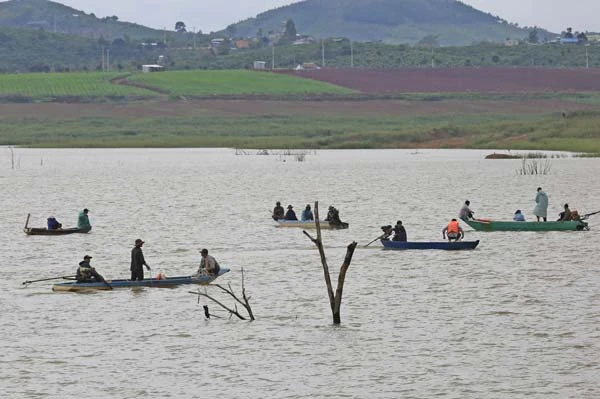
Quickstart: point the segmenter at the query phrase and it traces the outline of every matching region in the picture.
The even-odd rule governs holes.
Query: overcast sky
[[[228,25],[250,17],[273,8],[294,3],[293,0],[142,0],[52,0],[89,13],[94,13],[99,17],[116,15],[123,21],[133,22],[159,29],[173,29],[176,21],[183,21],[189,29],[199,29],[206,33],[223,29]],[[562,0],[462,0],[466,3],[482,11],[487,12],[523,26],[539,26],[554,32],[560,32],[571,26],[575,31],[589,31],[600,32],[600,0],[581,0],[573,2]]]

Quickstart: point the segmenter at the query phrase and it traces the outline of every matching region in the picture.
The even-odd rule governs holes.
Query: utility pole
[[[434,59],[434,48],[432,43],[431,54],[431,67],[434,68],[435,68]]]
[[[589,69],[589,57],[588,50],[588,46],[586,43],[585,47],[586,53],[586,69]]]
[[[272,68],[270,69],[274,70],[275,68],[275,47],[273,43],[272,48]]]
[[[322,39],[322,68],[326,67],[325,66],[325,54],[324,39]]]
[[[105,72],[105,50],[103,45],[101,49],[102,65],[102,72]]]
[[[354,60],[353,47],[353,43],[351,39],[350,42],[350,60],[351,68],[355,67],[354,66]]]
[[[196,30],[195,26],[191,29],[193,29],[193,48],[196,49]]]
[[[110,58],[109,54],[110,52],[110,48],[107,48],[106,51],[106,56],[107,72],[111,71],[110,70]]]

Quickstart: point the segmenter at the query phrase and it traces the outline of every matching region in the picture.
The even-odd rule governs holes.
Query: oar
[[[600,213],[600,211],[595,211],[597,212],[587,213],[589,214],[584,214],[582,217],[582,219],[586,219],[590,216]]]
[[[113,290],[113,288],[103,277],[103,280],[102,280],[105,285],[111,290]]]
[[[374,242],[378,240],[383,238],[386,234],[382,234],[384,235],[381,235],[376,238],[364,246],[366,247],[373,243]]]
[[[43,278],[45,279],[31,280],[25,281],[21,284],[26,285],[28,285],[34,282],[47,281],[51,280],[64,279],[72,279],[77,277],[75,276],[59,276],[61,277]]]

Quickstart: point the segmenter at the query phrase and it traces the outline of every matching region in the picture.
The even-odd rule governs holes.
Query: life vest
[[[450,221],[448,224],[447,229],[447,233],[453,233],[458,234],[459,232],[459,225],[458,221]]]

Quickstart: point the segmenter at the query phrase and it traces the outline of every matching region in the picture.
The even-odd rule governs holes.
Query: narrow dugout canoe
[[[437,250],[471,250],[476,248],[479,243],[479,240],[475,241],[456,241],[448,242],[450,241],[434,242],[409,242],[385,240],[382,239],[381,242],[385,249],[402,250],[418,249],[419,250],[428,250],[432,249]]]
[[[498,231],[574,231],[589,230],[589,227],[587,223],[583,221],[549,221],[545,222],[529,221],[523,221],[519,222],[515,221],[497,221],[481,219],[475,220],[464,220],[469,226],[478,231],[485,231],[489,232]]]
[[[313,221],[304,221],[282,220],[276,220],[276,227],[294,227],[308,229],[316,229],[316,223]],[[320,221],[320,225],[321,229],[348,229],[349,224],[344,222],[340,225],[333,225],[326,221]]]
[[[76,233],[87,233],[91,231],[91,227],[82,229],[76,228],[65,228],[48,230],[47,228],[39,228],[28,227],[24,228],[25,235],[66,235]]]
[[[173,288],[182,285],[195,284],[206,285],[213,281],[218,277],[230,271],[228,268],[221,268],[219,272],[218,276],[202,276],[198,277],[184,276],[169,277],[160,279],[154,278],[145,279],[140,281],[134,281],[126,279],[106,280],[108,285],[103,282],[91,282],[87,283],[73,282],[53,284],[52,290],[56,292],[77,292],[95,290],[110,290],[114,288],[148,287],[151,288]]]

